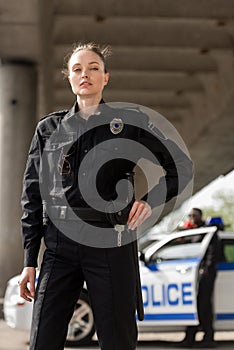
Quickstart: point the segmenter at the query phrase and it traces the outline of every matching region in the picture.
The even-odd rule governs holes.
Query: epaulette
[[[138,113],[142,113],[142,112],[139,106],[134,107],[134,106],[130,107],[124,107],[124,111],[125,110],[133,111]]]
[[[70,111],[66,109],[67,110],[61,110],[53,112],[50,113],[45,116],[44,115],[41,119],[40,117],[40,121],[41,121],[49,117],[57,115],[55,116],[63,116],[65,115]]]

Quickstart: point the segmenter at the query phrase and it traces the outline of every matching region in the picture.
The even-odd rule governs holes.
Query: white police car
[[[140,268],[145,316],[144,321],[138,322],[139,332],[178,331],[183,331],[186,326],[198,323],[196,297],[198,269],[212,237],[218,228],[214,226],[171,233],[145,248],[140,257]],[[234,284],[234,232],[219,231],[220,245],[220,254],[214,296],[215,316],[214,325],[216,330],[234,330],[234,300],[233,296]],[[26,302],[20,298],[17,283],[19,275],[9,280],[4,301],[4,310],[5,320],[9,326],[19,329],[29,329],[32,315],[32,303]],[[91,339],[94,333],[94,322],[92,312],[90,308],[86,289],[84,288],[80,299],[77,303],[73,316],[69,325],[67,340],[70,345],[76,345],[87,344]]]

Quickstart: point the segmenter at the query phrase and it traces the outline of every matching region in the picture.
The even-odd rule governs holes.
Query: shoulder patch
[[[149,130],[156,136],[161,139],[166,140],[167,140],[167,137],[155,126],[153,122],[149,121],[148,126]]]

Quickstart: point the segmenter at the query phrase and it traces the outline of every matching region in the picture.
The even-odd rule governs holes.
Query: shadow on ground
[[[153,340],[155,341],[139,341],[138,343],[137,350],[165,349],[180,349],[177,342],[168,341],[156,340],[158,341]],[[217,341],[217,348],[215,349],[229,349],[233,350],[234,348],[234,341]],[[96,341],[92,341],[91,345],[85,346],[79,346],[79,349],[99,349],[98,342]],[[66,349],[78,349],[75,347],[66,347]],[[199,342],[196,343],[198,343],[196,348],[203,349],[205,349],[200,347],[199,346]]]

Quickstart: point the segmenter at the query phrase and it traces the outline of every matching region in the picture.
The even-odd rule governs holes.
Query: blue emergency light
[[[205,224],[207,225],[205,226],[217,226],[219,229],[223,230],[225,225],[224,224],[222,217],[208,217],[206,220]]]

